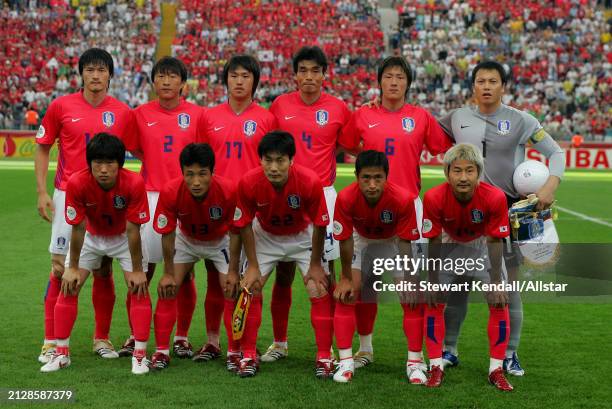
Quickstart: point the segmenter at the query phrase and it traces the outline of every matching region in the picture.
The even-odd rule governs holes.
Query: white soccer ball
[[[526,196],[535,192],[541,188],[549,177],[549,170],[545,164],[539,161],[533,160],[528,160],[523,162],[517,166],[514,172],[513,179],[514,186],[517,192],[522,196]]]

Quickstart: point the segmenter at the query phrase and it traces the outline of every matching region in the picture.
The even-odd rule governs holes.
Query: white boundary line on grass
[[[557,209],[577,217],[580,219],[592,222],[593,223],[598,224],[612,228],[612,223],[607,222],[603,220],[586,215],[557,205]]]

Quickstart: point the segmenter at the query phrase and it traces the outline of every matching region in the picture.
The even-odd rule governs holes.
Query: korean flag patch
[[[109,111],[105,111],[102,116],[102,121],[104,125],[108,128],[112,127],[115,123],[115,115],[113,112]]]

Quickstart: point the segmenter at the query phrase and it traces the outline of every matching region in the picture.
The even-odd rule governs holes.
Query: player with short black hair
[[[132,114],[128,106],[106,94],[114,71],[113,60],[109,53],[96,47],[84,52],[79,59],[78,66],[82,81],[82,89],[75,93],[59,97],[50,103],[36,136],[35,170],[38,199],[37,209],[41,217],[52,224],[49,251],[51,255],[51,271],[44,300],[45,334],[43,346],[38,361],[46,364],[54,352],[55,343],[54,326],[54,309],[60,290],[61,281],[72,227],[66,221],[62,210],[65,206],[65,189],[71,175],[87,167],[86,154],[86,145],[93,135],[100,132],[110,132],[122,138],[127,136],[131,129]],[[92,302],[95,314],[95,324],[93,350],[104,358],[116,358],[118,355],[109,339],[110,326],[115,299],[113,278],[110,272],[112,263],[110,259],[104,259],[102,267],[104,274],[94,275]],[[47,178],[50,150],[57,139],[59,153],[52,200],[47,191]]]
[[[230,85],[230,76],[238,75],[236,74],[242,69],[250,73],[252,77],[251,98],[254,97],[256,91],[259,83],[260,73],[261,69],[258,61],[254,57],[249,55],[239,54],[231,57],[224,66],[222,77],[223,84],[229,91]]]
[[[41,368],[41,372],[53,372],[71,365],[69,339],[77,316],[78,294],[89,274],[99,275],[103,257],[116,258],[123,269],[131,300],[130,314],[135,336],[135,350],[132,359],[132,374],[143,374],[149,371],[146,355],[146,345],[149,337],[151,316],[151,307],[140,235],[140,225],[149,219],[147,200],[143,180],[139,175],[123,168],[125,149],[119,138],[108,133],[97,133],[87,145],[87,159],[89,167],[74,173],[69,179],[66,190],[65,218],[67,223],[73,226],[70,243],[70,256],[66,263],[59,296],[55,308],[54,332],[57,338],[57,348],[49,361]],[[105,291],[114,293],[114,288]]]
[[[188,77],[187,69],[185,65],[180,59],[172,57],[167,56],[163,57],[155,63],[152,69],[150,78],[152,83],[154,83],[156,78],[157,74],[174,74],[180,76],[181,82],[183,84],[187,81]]]

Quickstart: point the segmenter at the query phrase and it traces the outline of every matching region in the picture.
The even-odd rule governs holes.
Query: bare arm
[[[52,220],[50,215],[47,210],[48,208],[51,212],[55,211],[52,199],[50,197],[47,191],[47,178],[51,145],[37,144],[35,155],[35,168],[36,188],[38,197],[37,202],[37,208],[40,215],[46,221],[51,222]]]
[[[162,250],[164,262],[164,273],[159,282],[157,290],[160,298],[173,298],[176,294],[176,281],[174,275],[174,263],[175,241],[175,231],[170,232],[172,233],[163,234],[161,239],[162,241]]]
[[[70,243],[69,266],[62,276],[61,291],[65,296],[72,295],[76,295],[81,284],[81,281],[78,267],[79,265],[80,253],[83,246],[85,234],[85,228],[86,222],[82,220],[82,222],[72,227]]]
[[[142,260],[142,246],[140,232],[140,225],[127,221],[127,235],[129,251],[132,261],[132,272],[125,272],[127,277],[128,286],[132,293],[139,295],[145,296],[147,292],[147,280],[146,275],[143,271]]]
[[[260,288],[260,284],[261,274],[256,254],[256,247],[254,235],[251,222],[240,230],[240,235],[243,243],[244,249],[247,259],[248,265],[241,284],[247,291],[258,291]]]

